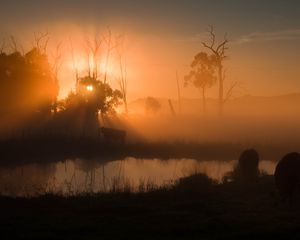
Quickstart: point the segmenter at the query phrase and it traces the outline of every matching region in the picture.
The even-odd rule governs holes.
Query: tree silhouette
[[[74,107],[74,103],[85,106],[86,110],[92,114],[97,115],[100,111],[101,115],[109,113],[113,113],[115,111],[115,107],[119,105],[122,98],[122,93],[118,90],[112,89],[110,85],[90,76],[79,78],[79,83],[76,90],[76,93],[71,93],[68,97],[66,101],[66,108],[70,108]]]
[[[118,80],[119,82],[120,90],[122,94],[123,98],[122,99],[124,104],[125,112],[127,115],[128,113],[127,92],[127,63],[124,45],[125,39],[122,35],[117,38],[117,52],[119,63],[119,68],[120,72]]]
[[[99,122],[99,113],[103,120],[103,115],[110,114],[115,114],[115,108],[120,104],[122,97],[121,91],[112,89],[110,85],[90,76],[84,76],[86,77],[79,78],[78,81],[76,92],[71,92],[67,98],[62,102],[60,102],[60,110],[59,114],[63,117],[62,118],[63,123],[69,122],[67,128],[73,133],[79,132],[81,136],[88,137],[94,137],[98,136]]]
[[[184,81],[185,79],[185,86],[189,85],[187,84],[192,84],[202,92],[203,106],[203,112],[207,111],[206,110],[206,89],[213,86],[216,82],[215,69],[215,59],[213,55],[209,56],[208,54],[204,52],[199,52],[194,58],[193,62],[191,63],[191,67],[192,69],[189,74],[185,76]]]
[[[58,87],[57,82],[53,77],[53,73],[46,54],[42,52],[37,48],[34,48],[23,55],[19,51],[15,51],[9,54],[2,52],[0,55],[0,112],[9,114],[37,112],[49,115],[53,108],[53,103],[56,99],[58,92]]]
[[[218,103],[219,109],[218,108],[219,115],[223,115],[223,106],[225,102],[231,96],[233,88],[235,87],[236,83],[232,84],[234,85],[229,88],[224,101],[224,86],[225,76],[224,65],[224,61],[227,57],[226,54],[226,50],[228,50],[228,41],[229,43],[225,33],[224,40],[218,43],[216,43],[216,36],[214,32],[214,30],[212,26],[211,25],[208,31],[208,32],[210,36],[210,40],[208,43],[202,42],[203,46],[208,49],[209,49],[212,54],[214,57],[214,64],[217,70],[219,89]]]
[[[147,97],[145,101],[145,108],[146,112],[151,113],[149,112],[154,113],[158,112],[161,108],[161,104],[160,103],[156,98],[152,97]]]

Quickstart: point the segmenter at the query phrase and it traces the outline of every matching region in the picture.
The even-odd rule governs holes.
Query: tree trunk
[[[222,116],[223,114],[223,102],[224,104],[223,97],[223,79],[224,81],[223,76],[223,67],[221,63],[220,63],[218,67],[218,71],[219,85],[219,93],[218,106],[218,110],[219,116]]]
[[[203,87],[202,90],[202,99],[203,109],[203,113],[207,112],[206,111],[206,100],[205,91],[205,87]]]
[[[177,116],[176,115],[173,105],[171,99],[168,99],[169,106],[173,117]]]
[[[180,88],[179,81],[178,72],[176,69],[176,78],[177,86],[178,100],[179,114],[183,113],[182,112],[181,97]]]
[[[125,113],[128,114],[128,107],[127,102],[127,98],[124,98],[124,101]]]

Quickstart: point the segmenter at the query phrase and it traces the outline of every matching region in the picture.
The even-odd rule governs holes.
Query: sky
[[[247,94],[256,95],[275,95],[296,92],[300,92],[300,16],[298,12],[300,8],[300,0],[254,0],[250,1],[236,0],[148,0],[144,1],[138,0],[107,1],[95,0],[42,0],[38,1],[30,0],[25,1],[21,0],[1,0],[0,17],[0,39],[7,39],[13,34],[24,48],[30,48],[34,32],[49,31],[52,47],[62,41],[64,48],[64,62],[60,74],[60,96],[65,97],[74,85],[74,77],[70,53],[71,38],[77,62],[82,62],[84,58],[83,50],[84,40],[87,36],[107,33],[108,26],[114,34],[125,36],[125,49],[128,77],[128,100],[147,96],[176,98],[177,94],[176,77],[177,70],[183,97],[200,97],[200,91],[191,87],[183,88],[183,76],[189,72],[189,66],[195,54],[205,50],[200,42],[208,40],[206,31],[209,25],[213,25],[219,41],[227,33],[229,41],[228,59],[225,64],[227,70],[226,87],[230,86],[231,82],[239,82],[239,88],[235,91],[236,96]],[[112,55],[110,65],[111,75],[110,82],[113,86],[118,87],[118,64]],[[208,91],[208,97],[217,97],[217,86]]]

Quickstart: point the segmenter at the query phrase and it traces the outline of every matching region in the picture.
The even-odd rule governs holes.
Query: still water
[[[33,196],[46,193],[57,193],[67,195],[71,195],[89,192],[98,192],[118,190],[124,191],[129,188],[134,191],[145,190],[164,185],[170,185],[180,178],[198,172],[204,173],[217,181],[221,181],[224,175],[233,169],[237,162],[236,160],[228,161],[207,161],[191,159],[172,159],[168,160],[152,159],[138,159],[131,157],[121,160],[106,162],[98,160],[70,159],[63,162],[39,164],[31,164],[8,168],[0,168],[0,194],[10,196]],[[260,162],[259,168],[268,174],[273,174],[277,162],[264,160]]]

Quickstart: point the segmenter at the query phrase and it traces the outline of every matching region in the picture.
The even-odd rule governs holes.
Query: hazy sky
[[[70,35],[76,40],[85,32],[103,32],[109,25],[114,33],[126,34],[127,44],[128,79],[129,99],[150,95],[176,97],[176,84],[175,73],[177,68],[181,80],[188,71],[188,66],[196,53],[202,50],[201,41],[207,39],[205,32],[208,25],[214,25],[217,34],[221,39],[226,31],[230,40],[229,59],[226,63],[228,77],[227,82],[240,81],[243,87],[238,94],[269,95],[292,92],[300,92],[300,0],[253,0],[249,1],[235,0],[150,0],[146,1],[136,0],[109,1],[93,0],[80,1],[76,0],[18,0],[1,0],[0,17],[0,36],[5,39],[13,33],[25,46],[29,44],[34,32],[48,29],[52,37],[52,42],[58,42],[60,38],[65,41],[64,46],[68,49]],[[66,94],[73,84],[71,72],[66,63],[61,75],[62,95]],[[197,91],[191,88],[182,89],[184,97],[195,97],[199,95]],[[208,94],[212,97],[216,96],[216,88],[212,88]],[[67,56],[68,50],[66,50],[65,63],[69,61]],[[112,70],[117,76],[117,66]],[[112,84],[116,84],[116,80],[111,79]]]

